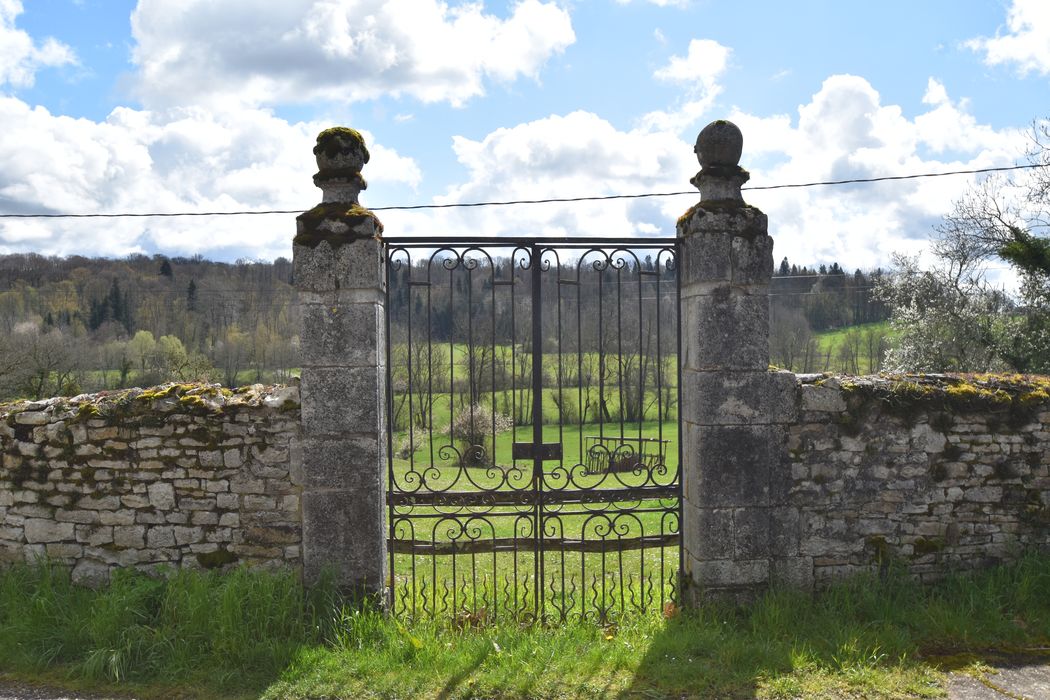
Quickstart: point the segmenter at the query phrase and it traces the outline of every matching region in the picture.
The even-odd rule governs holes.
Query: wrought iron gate
[[[676,599],[681,561],[679,547],[680,490],[678,424],[678,286],[674,240],[461,240],[412,238],[387,241],[387,303],[390,605],[397,614],[477,621],[494,617],[608,620],[631,611],[660,610]]]

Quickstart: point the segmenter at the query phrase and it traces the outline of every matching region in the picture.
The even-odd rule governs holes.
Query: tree
[[[1027,158],[1033,168],[1016,177],[991,176],[968,190],[936,228],[932,248],[938,262],[931,270],[922,270],[915,259],[897,258],[897,270],[878,285],[878,296],[893,307],[893,325],[899,334],[886,359],[890,369],[976,371],[1006,369],[1024,372],[1050,372],[1050,239],[1046,236],[1050,220],[1050,120],[1033,124]],[[983,280],[984,263],[996,259],[1011,264],[1021,281],[1018,295],[1012,299]]]

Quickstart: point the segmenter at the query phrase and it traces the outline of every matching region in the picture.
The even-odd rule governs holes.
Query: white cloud
[[[808,103],[799,107],[797,122],[786,115],[762,117],[736,112],[728,117],[740,126],[745,137],[743,166],[750,168],[753,185],[850,179],[1009,165],[1023,152],[1023,136],[1014,129],[996,131],[964,111],[965,103],[952,103],[943,84],[931,78],[927,86],[929,110],[909,119],[897,105],[883,105],[879,93],[863,77],[839,75],[829,77]],[[916,253],[925,249],[932,225],[947,212],[972,178],[958,176],[860,185],[745,193],[748,201],[768,212],[778,258],[786,255],[794,261],[807,264],[837,261],[849,268],[886,265],[893,251]]]
[[[0,0],[0,87],[7,83],[17,88],[33,86],[36,73],[42,68],[76,64],[76,56],[71,48],[53,38],[47,38],[41,43],[36,42],[28,33],[15,27],[15,20],[24,10],[21,0]]]
[[[690,0],[644,0],[659,7],[674,7],[685,8],[690,4]],[[616,0],[617,3],[624,5],[629,4],[633,0]]]
[[[1014,64],[1022,75],[1034,73],[1050,76],[1050,4],[1044,0],[1013,0],[1007,16],[1007,31],[990,38],[981,37],[965,42],[970,48],[984,53],[984,62],[990,65]]]
[[[13,97],[0,97],[0,123],[6,126],[0,145],[0,210],[15,213],[58,212],[145,212],[262,209],[306,209],[320,198],[310,179],[315,167],[311,151],[316,134],[328,123],[288,123],[265,110],[210,111],[195,107],[151,112],[118,107],[102,122],[53,115],[40,106],[34,108]],[[158,250],[171,254],[200,253],[223,259],[242,256],[270,258],[289,254],[294,225],[291,216],[171,218],[167,219],[0,220],[0,252],[31,251],[47,254],[121,255]],[[376,143],[366,134],[372,158],[364,173],[373,185],[417,185],[422,178],[416,162]]]
[[[686,95],[677,106],[669,110],[657,110],[644,115],[640,120],[644,129],[678,132],[696,122],[712,105],[722,90],[719,79],[725,71],[731,54],[731,49],[713,40],[705,39],[694,39],[690,42],[686,56],[672,56],[668,63],[654,72],[655,79],[683,86]]]
[[[935,79],[928,84],[929,110],[909,118],[898,105],[883,105],[879,93],[863,77],[840,75],[830,77],[796,115],[758,116],[736,111],[728,116],[744,131],[743,165],[751,171],[753,186],[953,170],[1010,164],[1023,150],[1023,138],[1017,130],[998,131],[977,122]],[[593,113],[578,111],[497,130],[480,139],[455,138],[455,153],[469,175],[439,201],[454,202],[687,190],[698,165],[691,147],[696,134],[639,127],[624,132]],[[854,186],[747,192],[745,198],[768,213],[777,256],[808,264],[836,261],[850,269],[889,265],[891,253],[925,250],[932,225],[948,210],[970,180],[964,176]],[[466,231],[509,236],[598,236],[673,235],[676,218],[700,197],[685,197],[472,209],[427,213],[388,212],[383,217],[390,235]]]
[[[444,203],[514,198],[522,199],[620,194],[666,188],[676,182],[695,160],[690,148],[669,132],[621,131],[591,112],[577,111],[496,130],[479,141],[456,136],[453,148],[460,163],[468,170],[468,179],[437,200]],[[391,234],[419,234],[443,231],[468,230],[494,235],[545,236],[628,236],[649,234],[665,225],[667,215],[657,200],[618,200],[566,205],[520,205],[509,208],[488,208],[430,213],[384,212],[383,217]]]
[[[546,61],[576,40],[568,12],[552,2],[519,0],[505,19],[485,12],[481,2],[451,6],[438,0],[283,0],[260,11],[258,0],[141,0],[132,15],[132,30],[136,45],[132,56],[139,69],[137,91],[150,106],[194,103],[268,105],[324,99],[345,103],[386,95],[409,95],[426,102],[448,102],[456,106],[484,93],[486,80],[509,82],[521,77],[536,77]]]
[[[657,70],[654,75],[657,79],[687,85],[699,83],[704,89],[710,89],[724,70],[731,50],[711,39],[692,39],[685,57],[673,56],[667,65]]]

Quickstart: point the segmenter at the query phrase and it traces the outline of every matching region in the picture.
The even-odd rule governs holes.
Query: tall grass
[[[866,697],[935,697],[943,693],[943,667],[978,661],[990,649],[1039,653],[1050,645],[1050,556],[1033,554],[1017,563],[976,574],[954,576],[935,586],[921,586],[900,571],[852,578],[816,594],[787,589],[772,590],[747,607],[711,603],[666,619],[658,615],[627,617],[613,625],[573,622],[557,626],[471,619],[404,622],[370,606],[346,605],[326,583],[307,593],[293,576],[240,570],[226,574],[175,572],[155,580],[136,573],[118,573],[109,586],[96,592],[71,586],[65,572],[47,565],[14,567],[0,574],[0,670],[25,675],[63,672],[74,685],[88,682],[137,683],[136,695],[171,698],[173,686],[208,699],[236,694],[269,699],[403,697],[499,698],[652,697]]]
[[[157,579],[132,571],[116,571],[110,584],[97,592],[72,585],[67,570],[44,563],[34,566],[18,565],[0,574],[0,668],[24,673],[62,665],[71,676],[96,681],[201,684],[216,688],[259,688],[272,678],[275,670],[285,667],[302,645],[320,642],[327,625],[320,621],[331,620],[329,586],[320,586],[308,595],[292,574],[266,574],[239,569],[226,574],[172,571]]]

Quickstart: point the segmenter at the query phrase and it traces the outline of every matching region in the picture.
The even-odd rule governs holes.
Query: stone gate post
[[[744,202],[740,190],[750,175],[738,165],[742,150],[742,136],[736,125],[720,119],[701,130],[695,148],[702,170],[690,181],[701,191],[701,201],[679,219],[677,229],[680,245],[682,436],[684,602],[693,602],[710,593],[745,599],[777,577],[798,579],[798,531],[797,517],[784,506],[788,481],[784,427],[794,410],[794,374],[769,372],[769,283],[773,272],[772,240],[767,231],[767,215]]]
[[[385,283],[380,221],[358,203],[358,193],[367,186],[360,172],[370,156],[359,132],[341,127],[322,131],[313,150],[319,169],[313,180],[323,193],[322,203],[297,217],[297,230],[293,245],[293,271],[300,311],[301,413],[302,523],[304,580],[312,584],[326,567],[331,569],[342,589],[372,594],[383,590],[386,579],[385,475],[386,471],[385,350]]]

